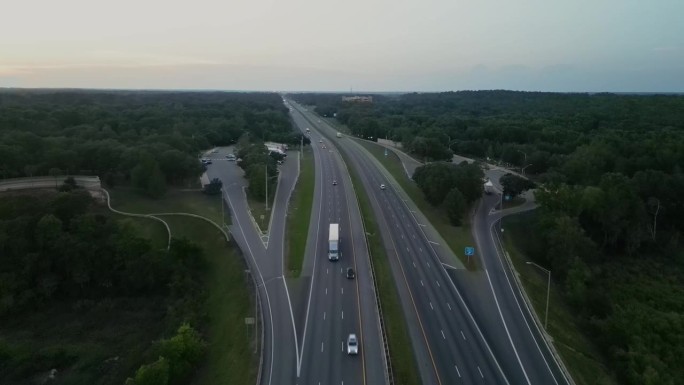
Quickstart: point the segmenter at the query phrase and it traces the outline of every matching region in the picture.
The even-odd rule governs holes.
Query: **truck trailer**
[[[335,261],[339,260],[340,252],[339,248],[340,246],[339,228],[339,224],[335,223],[331,223],[329,229],[329,240],[328,257],[330,261]]]

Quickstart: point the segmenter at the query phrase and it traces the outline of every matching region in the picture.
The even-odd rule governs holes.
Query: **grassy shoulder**
[[[285,257],[289,276],[295,278],[299,277],[302,267],[309,229],[313,200],[315,180],[315,173],[312,149],[308,146],[304,150],[301,162],[300,173],[295,188],[291,197],[291,202],[288,209],[286,232],[287,251]]]
[[[201,246],[209,267],[204,278],[208,295],[204,307],[207,320],[205,336],[208,346],[205,362],[200,368],[192,383],[200,385],[215,384],[254,383],[256,379],[258,356],[254,351],[254,327],[245,325],[245,317],[254,317],[254,307],[252,294],[248,288],[250,284],[244,271],[246,267],[238,249],[227,243],[221,233],[211,225],[199,219],[186,217],[163,216],[163,219],[168,223],[174,238],[184,237]],[[165,198],[156,201],[136,195],[128,196],[123,206],[128,210],[136,208],[144,212],[191,212],[186,210],[191,207],[197,209],[193,213],[201,215],[202,212],[212,211],[216,203],[211,201],[215,197],[208,197],[198,192],[178,192],[183,194],[182,199],[172,194],[169,200]],[[157,221],[136,219],[143,233],[156,234],[164,239],[153,239],[154,243],[166,242],[166,231],[160,232],[155,229],[162,226]],[[112,195],[120,196],[117,190]],[[208,203],[211,207],[202,207]]]
[[[575,317],[573,309],[566,305],[560,291],[553,283],[553,276],[550,291],[548,325],[548,332],[551,336],[557,349],[576,384],[581,385],[599,384],[612,385],[617,383],[611,374],[597,348],[582,331],[579,318]],[[545,318],[548,275],[532,265],[525,264],[529,260],[522,251],[525,247],[520,243],[529,241],[529,233],[530,223],[533,213],[527,213],[504,218],[503,226],[506,230],[504,240],[508,252],[527,294],[531,301],[535,311],[541,320]]]
[[[469,263],[463,252],[465,247],[474,245],[475,243],[471,233],[469,218],[466,218],[462,226],[452,226],[443,209],[430,205],[425,199],[420,189],[413,181],[408,178],[404,169],[400,158],[392,151],[388,151],[385,157],[385,151],[383,146],[365,141],[359,140],[358,142],[366,148],[392,175],[411,199],[437,230],[450,247],[452,251],[461,261],[466,266],[470,269],[475,268],[476,259],[472,257]]]
[[[350,168],[350,174],[355,187],[365,227],[370,256],[372,260],[385,329],[390,355],[390,363],[394,376],[395,383],[406,385],[420,384],[417,365],[414,358],[411,341],[394,280],[388,258],[383,247],[380,233],[366,192],[354,169]]]

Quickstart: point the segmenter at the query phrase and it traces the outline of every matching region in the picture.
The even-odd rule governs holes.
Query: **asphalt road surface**
[[[219,178],[223,183],[223,197],[230,207],[232,220],[231,232],[233,239],[244,253],[256,282],[259,293],[263,318],[263,360],[261,368],[261,385],[296,384],[298,349],[296,342],[296,332],[290,296],[283,274],[283,260],[282,255],[287,207],[290,195],[298,174],[297,159],[289,159],[281,166],[278,186],[272,209],[268,234],[260,234],[249,211],[244,189],[246,185],[241,168],[233,161],[226,160],[225,155],[233,150],[223,148],[214,154],[205,156],[214,160],[207,170],[209,178]],[[234,326],[247,329],[245,324]]]
[[[387,374],[380,323],[364,232],[360,213],[349,175],[333,143],[312,132],[310,136],[315,159],[316,181],[306,254],[301,279],[309,284],[305,300],[298,316],[304,322],[298,324],[302,357],[300,361],[298,384],[387,384]],[[328,233],[330,223],[338,223],[340,227],[340,260],[335,262],[328,261]],[[355,356],[347,355],[346,339],[350,333],[356,334],[359,340],[359,354]],[[293,110],[292,115],[295,122],[303,132],[309,125],[299,112]],[[346,279],[346,270],[350,266],[357,273],[354,279]]]
[[[474,225],[477,244],[477,256],[484,267],[483,271],[473,272],[450,267],[454,257],[448,249],[440,246],[439,237],[429,223],[422,222],[422,217],[391,177],[372,156],[351,139],[345,137],[337,142],[340,148],[348,154],[368,191],[379,223],[401,297],[422,379],[424,384],[492,383],[507,384],[562,384],[567,383],[530,316],[529,311],[520,300],[520,293],[509,277],[510,272],[499,257],[491,230],[499,215],[491,210],[499,196],[493,196],[483,200]],[[320,129],[332,138],[335,131],[324,123],[319,123],[313,114],[305,112]],[[378,189],[381,182],[388,187],[384,190]]]

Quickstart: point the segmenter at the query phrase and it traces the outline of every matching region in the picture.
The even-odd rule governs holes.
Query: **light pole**
[[[270,179],[268,176],[268,167],[266,164],[265,169],[265,211],[267,211],[269,210],[268,205],[268,180]],[[275,175],[270,178],[278,177],[277,176],[279,175]]]
[[[547,329],[548,316],[549,306],[550,289],[551,275],[551,271],[535,263],[530,261],[526,261],[525,263],[529,265],[532,265],[542,270],[548,274],[547,293],[546,305],[545,320],[544,327],[546,331]]]

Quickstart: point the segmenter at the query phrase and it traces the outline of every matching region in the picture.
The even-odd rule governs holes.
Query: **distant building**
[[[365,103],[373,103],[373,99],[372,96],[342,96],[342,101],[344,102]]]
[[[272,142],[266,142],[264,143],[267,148],[269,152],[273,152],[286,156],[286,151],[288,150],[288,146],[285,144],[278,143]]]

